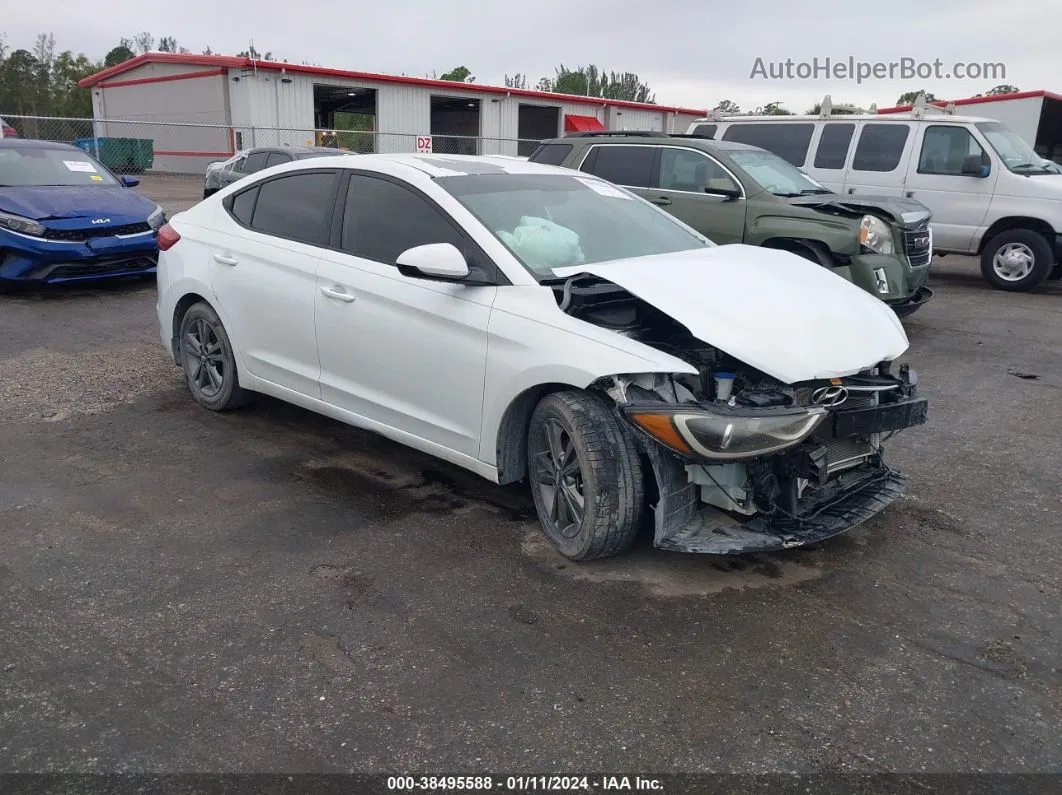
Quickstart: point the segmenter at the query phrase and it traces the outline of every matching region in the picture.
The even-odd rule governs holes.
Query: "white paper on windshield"
[[[598,180],[587,179],[576,177],[575,179],[593,190],[599,194],[607,197],[620,198],[630,200],[631,197],[614,186]]]
[[[70,171],[74,172],[95,173],[96,170],[92,163],[85,161],[75,161],[63,160],[64,164]]]

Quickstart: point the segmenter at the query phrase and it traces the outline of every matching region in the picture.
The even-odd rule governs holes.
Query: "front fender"
[[[849,219],[842,218],[816,213],[814,218],[806,218],[765,214],[750,220],[746,234],[748,243],[752,245],[763,245],[767,240],[778,239],[811,240],[820,243],[833,253],[852,256],[859,252],[858,224]]]
[[[610,331],[566,315],[557,306],[549,292],[538,286],[523,288],[507,287],[494,308],[490,322],[487,364],[485,376],[479,459],[496,466],[498,435],[508,407],[524,393],[542,385],[558,385],[582,390],[600,378],[616,374],[656,372],[698,374],[696,368],[686,362]]]

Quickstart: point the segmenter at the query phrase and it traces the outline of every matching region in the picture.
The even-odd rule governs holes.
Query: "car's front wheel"
[[[528,472],[536,507],[545,535],[562,554],[575,561],[584,561],[620,554],[631,546],[640,528],[645,512],[643,471],[637,449],[630,435],[621,427],[619,419],[603,397],[584,391],[565,391],[548,395],[538,404],[531,418],[528,436]]]
[[[208,409],[220,411],[236,408],[248,402],[251,394],[239,386],[237,369],[231,343],[218,314],[206,302],[199,302],[189,308],[181,320],[179,341],[182,365],[189,389],[196,401]]]
[[[981,256],[981,267],[984,278],[997,289],[1009,291],[1030,291],[1044,281],[1056,263],[1051,246],[1042,234],[1032,230],[1019,228],[1004,231],[995,236],[986,244]]]

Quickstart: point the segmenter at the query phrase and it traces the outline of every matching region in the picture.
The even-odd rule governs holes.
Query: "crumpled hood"
[[[846,194],[820,194],[788,198],[787,202],[792,205],[812,208],[827,206],[841,207],[855,214],[882,214],[892,218],[900,227],[913,228],[930,219],[931,215],[929,208],[917,200],[901,197]]]
[[[684,252],[555,269],[558,278],[586,272],[617,284],[683,324],[696,338],[785,383],[850,375],[901,355],[910,344],[897,315],[882,301],[829,270],[791,253],[740,244],[733,244]]]
[[[53,218],[65,219],[82,217],[133,216],[146,218],[155,210],[155,203],[131,189],[118,186],[56,187],[22,187],[0,188],[0,211],[12,213],[33,220],[41,221]]]

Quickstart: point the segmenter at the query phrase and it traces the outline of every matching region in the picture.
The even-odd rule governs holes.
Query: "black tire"
[[[548,395],[538,404],[531,418],[528,434],[528,470],[533,496],[544,534],[564,556],[574,561],[586,561],[621,554],[632,545],[641,527],[645,512],[644,476],[640,458],[632,437],[621,425],[610,404],[601,396],[581,391],[565,391]],[[557,446],[569,454],[562,456],[563,471],[550,454],[549,433],[558,430],[563,432]],[[562,475],[568,490],[554,489],[550,492],[549,479],[558,479],[558,473],[571,469],[571,451],[575,455],[574,470]],[[562,498],[565,493],[582,498],[581,518],[567,510],[569,503]],[[566,515],[555,514],[554,505],[561,507]]]
[[[181,320],[179,339],[181,365],[190,391],[194,399],[203,406],[214,411],[223,411],[237,408],[249,402],[252,394],[239,386],[237,369],[230,340],[218,315],[206,302],[199,302],[190,307]]]
[[[1056,264],[1054,253],[1050,244],[1041,234],[1032,230],[1018,228],[1004,231],[993,237],[985,246],[981,255],[981,269],[983,277],[995,288],[1006,291],[1031,291],[1043,282]],[[1005,265],[997,269],[996,257],[998,253],[1001,257],[1006,256],[1006,247],[1013,247],[1016,257],[1023,258],[1032,257],[1032,264],[1024,275],[1017,278],[1007,278],[999,272]]]

